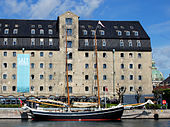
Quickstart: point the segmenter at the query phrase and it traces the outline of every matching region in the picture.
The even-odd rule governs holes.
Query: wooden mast
[[[99,82],[98,69],[98,65],[97,52],[97,41],[96,36],[97,28],[96,26],[95,35],[95,48],[96,62],[96,67],[97,81],[98,95],[98,104],[100,110],[100,93]],[[97,25],[98,27],[98,24]]]
[[[65,43],[66,47],[66,79],[67,85],[67,89],[68,103],[69,108],[70,106],[70,101],[69,90],[68,77],[68,70],[67,57],[67,27],[66,29],[66,45]]]

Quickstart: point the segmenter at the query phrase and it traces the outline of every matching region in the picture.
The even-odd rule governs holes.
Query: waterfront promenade
[[[125,110],[123,114],[122,119],[154,119],[154,115],[157,114],[160,119],[170,119],[170,109],[166,109],[162,110],[163,109],[155,110],[148,110],[144,109],[136,110],[138,109],[135,109],[131,110]],[[0,119],[27,119],[31,118],[29,115],[20,108],[0,108]]]

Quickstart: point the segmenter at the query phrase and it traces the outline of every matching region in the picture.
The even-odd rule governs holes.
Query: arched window
[[[87,85],[85,88],[85,91],[89,91],[89,87]]]

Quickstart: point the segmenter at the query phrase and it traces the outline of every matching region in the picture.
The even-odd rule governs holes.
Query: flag
[[[98,21],[98,24],[102,26],[102,27],[106,27],[100,22],[102,21]]]
[[[108,92],[108,88],[106,87],[105,86],[105,91]]]
[[[19,97],[20,105],[22,108],[22,103],[23,103],[21,99]]]

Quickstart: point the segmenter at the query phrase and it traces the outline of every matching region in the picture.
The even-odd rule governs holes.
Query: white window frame
[[[141,43],[140,40],[137,40],[137,47],[141,47]]]
[[[35,34],[35,29],[31,29],[31,34]]]
[[[17,43],[17,39],[15,38],[13,38],[13,45],[16,45]]]
[[[4,34],[9,34],[9,29],[5,29],[4,32]]]
[[[124,42],[121,38],[120,43],[120,47],[124,47]]]
[[[31,46],[34,46],[35,44],[35,38],[31,38]]]
[[[44,29],[40,29],[40,34],[43,35],[44,33]]]
[[[53,34],[53,30],[51,29],[49,29],[48,32],[48,34],[52,35]]]
[[[13,29],[13,34],[18,34],[18,29]]]
[[[132,41],[133,40],[128,40],[129,44],[129,47],[132,47],[133,46]]]
[[[8,38],[4,38],[4,45],[8,45]]]
[[[52,46],[53,44],[53,39],[51,38],[49,38],[49,46]]]
[[[42,38],[40,38],[40,46],[43,46],[44,44],[44,39]]]
[[[85,46],[88,46],[89,44],[88,39],[85,39]]]

